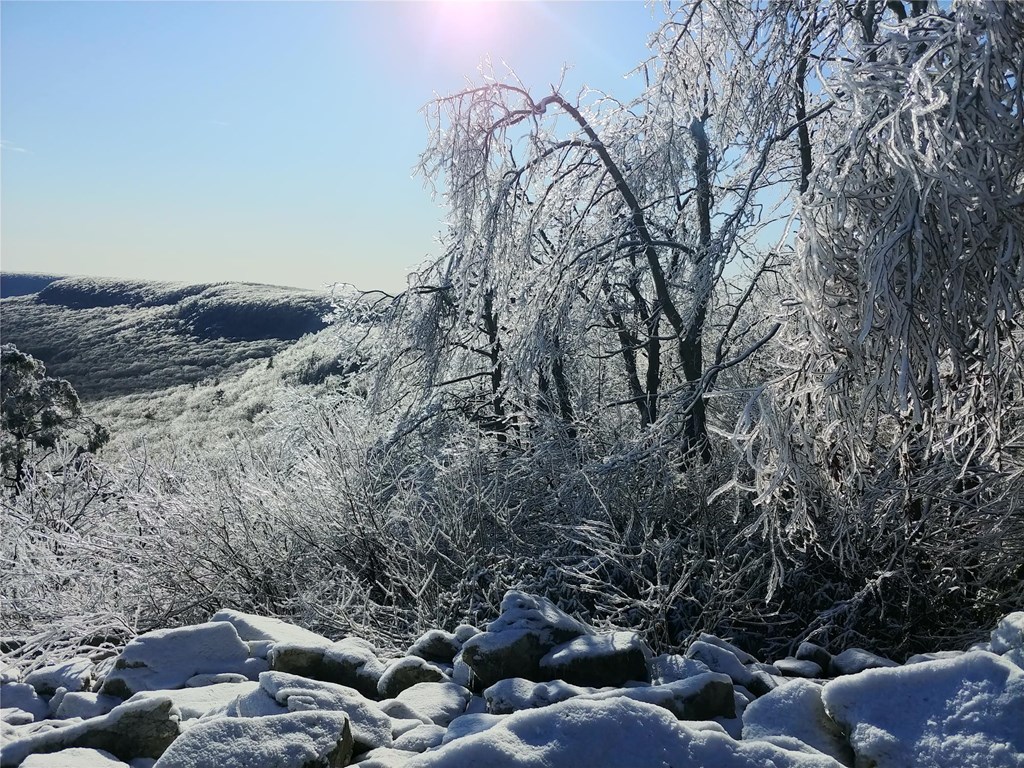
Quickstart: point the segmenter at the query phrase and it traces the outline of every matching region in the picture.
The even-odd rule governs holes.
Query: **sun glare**
[[[434,26],[437,42],[442,46],[456,48],[459,53],[471,52],[480,55],[496,52],[495,47],[500,48],[502,43],[507,37],[511,20],[506,12],[507,4],[500,2],[489,2],[485,0],[438,0],[433,4]]]

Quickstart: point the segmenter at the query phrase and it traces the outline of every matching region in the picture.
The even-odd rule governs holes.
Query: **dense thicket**
[[[1021,424],[1020,288],[1024,225],[1024,13],[1014,4],[958,2],[948,9],[921,2],[750,3],[689,1],[670,8],[641,68],[642,94],[630,104],[596,92],[538,91],[485,65],[480,82],[427,106],[431,134],[420,166],[449,209],[445,256],[421,269],[401,295],[337,295],[335,347],[322,364],[303,357],[276,364],[277,397],[242,440],[216,454],[138,455],[33,475],[24,494],[5,500],[9,614],[33,647],[203,617],[223,605],[287,614],[329,633],[356,629],[386,646],[423,629],[488,615],[510,585],[543,591],[593,622],[635,626],[658,648],[677,648],[703,629],[738,638],[754,650],[802,640],[875,647],[893,655],[965,643],[1024,600]]]

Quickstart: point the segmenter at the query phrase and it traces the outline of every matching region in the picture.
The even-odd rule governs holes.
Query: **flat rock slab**
[[[291,643],[311,645],[329,645],[332,641],[321,635],[276,618],[261,616],[228,609],[224,609],[216,612],[211,618],[210,622],[228,622],[234,626],[240,638],[244,641],[269,641],[273,643]]]
[[[188,680],[198,674],[231,672],[244,673],[245,663],[249,656],[249,648],[239,637],[233,625],[226,622],[210,622],[175,629],[159,630],[142,635],[129,642],[117,659],[114,669],[105,679],[101,692],[126,699],[138,691],[183,688]]]
[[[145,691],[135,694],[128,702],[143,700],[164,698],[169,699],[178,710],[182,721],[201,718],[214,709],[223,708],[241,695],[247,694],[259,688],[259,683],[247,681],[243,683],[224,683],[207,686],[160,691]]]
[[[1024,670],[994,654],[977,650],[952,659],[923,662],[905,667],[873,669],[826,683],[821,697],[828,713],[849,735],[858,765],[878,768],[904,768],[908,766],[956,766],[960,768],[1022,768],[1024,764]]]
[[[337,712],[294,712],[279,715],[251,718],[222,718],[200,723],[187,730],[173,743],[156,763],[155,768],[302,768],[340,768],[347,765],[352,755],[353,743],[347,715]]]

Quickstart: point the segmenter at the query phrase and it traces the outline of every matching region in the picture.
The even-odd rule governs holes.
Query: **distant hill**
[[[193,284],[4,273],[0,317],[3,340],[44,361],[50,374],[68,379],[85,401],[149,392],[214,378],[252,360],[272,357],[308,333],[316,333],[325,327],[324,316],[331,311],[330,297],[324,292],[244,283]]]
[[[0,272],[0,299],[15,296],[31,294],[39,292],[50,283],[61,278],[62,276],[36,273],[6,273]]]

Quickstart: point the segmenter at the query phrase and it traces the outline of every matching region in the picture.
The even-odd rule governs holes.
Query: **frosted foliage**
[[[793,164],[794,98],[804,90],[793,74],[794,62],[813,33],[814,14],[770,4],[688,2],[668,11],[669,20],[651,42],[652,58],[633,75],[647,84],[633,102],[624,103],[597,91],[530,90],[512,73],[483,64],[478,83],[436,100],[426,108],[430,139],[419,169],[448,207],[444,257],[423,269],[393,308],[392,321],[407,333],[391,335],[395,347],[381,370],[380,396],[392,404],[403,397],[393,389],[396,374],[417,372],[427,402],[455,402],[491,428],[504,429],[516,416],[536,424],[557,415],[564,422],[601,422],[610,406],[616,414],[637,410],[640,427],[684,425],[686,441],[704,441],[704,396],[715,388],[718,373],[753,353],[775,332],[739,315],[753,294],[727,280],[727,265],[744,262],[755,285],[776,257],[751,240],[751,232],[778,212],[799,174]],[[709,318],[721,304],[725,316],[712,327]],[[404,405],[424,408],[405,392]],[[705,339],[715,342],[713,355],[704,351]],[[774,189],[772,205],[761,193]]]
[[[892,544],[892,532],[926,517],[934,505],[949,505],[952,517],[942,524],[932,515],[942,547],[1012,548],[1013,533],[993,533],[1008,521],[992,502],[1014,488],[994,481],[1020,471],[1009,450],[1019,418],[1018,391],[1023,372],[1019,326],[1024,245],[1024,9],[1013,3],[964,2],[901,20],[884,15],[846,27],[847,65],[830,67],[822,85],[835,101],[828,122],[816,137],[815,173],[801,203],[789,345],[777,384],[765,387],[738,421],[748,459],[756,469],[757,500],[778,511],[761,519],[761,532],[791,551],[815,541],[841,564]],[[898,571],[893,562],[875,569],[861,599]],[[975,559],[973,578],[986,579],[975,566],[995,561],[987,553]],[[967,575],[949,576],[951,591]],[[956,544],[945,532],[959,530]]]

